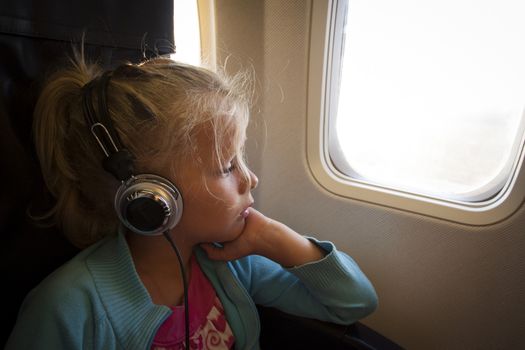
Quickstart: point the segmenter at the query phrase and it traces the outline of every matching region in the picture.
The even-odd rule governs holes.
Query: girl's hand
[[[221,260],[225,261],[237,259],[248,255],[255,254],[264,256],[284,266],[290,267],[300,265],[323,258],[325,254],[323,250],[285,225],[267,217],[255,209],[249,208],[250,212],[246,220],[245,226],[242,232],[235,240],[222,243],[223,247],[218,247],[212,244],[202,244],[201,246],[207,253],[209,258],[213,260]]]

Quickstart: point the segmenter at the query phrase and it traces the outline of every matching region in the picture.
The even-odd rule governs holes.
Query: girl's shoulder
[[[80,348],[84,340],[84,335],[89,334],[89,342],[94,341],[93,335],[102,334],[94,329],[103,329],[108,321],[96,287],[96,283],[89,267],[89,260],[111,241],[104,240],[83,250],[70,260],[49,275],[27,294],[18,313],[17,321],[10,337],[8,348],[54,348]]]
[[[26,304],[51,305],[63,305],[69,302],[77,303],[77,300],[85,298],[86,291],[94,289],[94,281],[87,262],[93,255],[96,252],[104,246],[109,243],[110,239],[105,239],[88,247],[81,251],[70,260],[59,267],[45,278],[34,288],[29,292],[24,303]]]

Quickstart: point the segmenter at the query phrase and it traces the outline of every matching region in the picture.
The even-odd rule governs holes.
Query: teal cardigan
[[[70,261],[54,272],[28,294],[21,307],[16,324],[6,345],[6,349],[68,349],[149,349],[157,330],[171,312],[170,307],[154,304],[136,271],[124,235],[120,232],[116,237],[108,238],[82,251]],[[202,269],[213,285],[224,306],[227,319],[235,336],[235,349],[259,349],[259,339],[260,325],[255,304],[275,307],[292,314],[344,324],[349,324],[372,313],[377,304],[377,296],[371,284],[352,259],[345,254],[336,250],[332,243],[310,239],[326,251],[328,255],[319,261],[288,269],[260,256],[250,256],[231,262],[210,261],[203,250],[197,249],[195,253]]]

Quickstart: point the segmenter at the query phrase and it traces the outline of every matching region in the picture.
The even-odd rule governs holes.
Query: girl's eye
[[[234,161],[228,162],[229,166],[222,170],[223,175],[227,175],[231,173],[236,169],[236,165]]]

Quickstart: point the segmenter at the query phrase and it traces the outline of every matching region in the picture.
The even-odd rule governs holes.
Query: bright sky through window
[[[498,192],[508,176],[523,132],[520,128],[525,103],[525,2],[521,0],[451,0],[427,1],[405,0],[351,0],[347,14],[338,113],[335,123],[335,131],[344,161],[335,165],[342,171],[355,178],[390,187],[446,198],[473,201],[484,200]]]
[[[174,0],[174,33],[176,49],[176,53],[172,56],[175,60],[195,65],[200,65],[201,61],[201,47],[200,40],[199,19],[197,3],[197,0]]]

